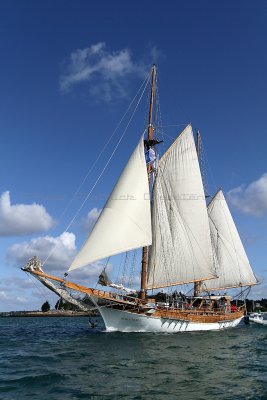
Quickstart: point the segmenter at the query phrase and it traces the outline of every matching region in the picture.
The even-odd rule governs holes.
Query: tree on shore
[[[48,312],[50,309],[50,305],[48,301],[47,301],[44,303],[43,304],[41,308],[41,311],[44,312]]]
[[[265,298],[260,299],[262,300],[252,300],[246,299],[246,307],[248,312],[253,312],[257,310],[259,310],[265,312],[267,311],[267,299]]]

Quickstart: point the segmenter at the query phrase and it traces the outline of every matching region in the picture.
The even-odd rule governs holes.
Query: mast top
[[[148,122],[148,126],[147,139],[148,141],[153,139],[153,127],[152,123],[153,117],[153,109],[155,93],[155,84],[156,68],[155,64],[153,64],[151,74],[151,82],[150,101],[149,109]]]

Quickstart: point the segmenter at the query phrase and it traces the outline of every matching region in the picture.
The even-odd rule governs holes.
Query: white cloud
[[[46,236],[33,239],[28,242],[18,243],[8,247],[6,255],[7,263],[17,267],[21,267],[25,265],[30,258],[36,255],[40,258],[43,263],[49,254],[50,256],[43,267],[45,272],[61,277],[66,272],[77,252],[75,241],[76,237],[73,233],[65,232],[57,237]],[[29,279],[25,274],[23,278],[18,275],[23,273],[17,269],[18,273],[14,276],[0,280],[0,310],[4,311],[13,310],[28,310],[39,309],[45,300],[49,301],[53,308],[57,300],[56,295],[33,278]],[[103,268],[107,264],[97,261],[88,266],[72,271],[67,279],[89,286],[94,287]],[[106,271],[111,271],[112,267],[109,263]]]
[[[42,263],[46,260],[47,256],[49,256],[43,268],[45,272],[61,276],[67,271],[77,252],[75,241],[76,237],[73,233],[65,232],[57,237],[46,236],[32,239],[28,242],[26,242],[15,244],[8,248],[6,255],[7,263],[20,267],[24,266],[30,258],[36,255],[39,257]],[[75,270],[71,272],[71,279],[78,280],[85,280],[95,284],[96,280],[105,264],[100,261],[96,261],[88,266]],[[111,266],[109,263],[107,270],[111,270]]]
[[[79,281],[79,282],[84,281],[86,286],[91,285],[95,285],[101,272],[106,265],[105,263],[100,261],[96,261],[96,262],[82,268],[77,269],[70,272],[69,277],[70,280]],[[108,274],[110,272],[112,268],[111,264],[108,264],[106,270]]]
[[[60,78],[60,90],[63,92],[69,92],[74,85],[86,82],[92,84],[88,86],[90,94],[96,98],[109,102],[114,98],[123,98],[127,96],[126,85],[126,79],[137,75],[144,76],[147,69],[142,62],[133,62],[131,53],[128,48],[117,51],[109,51],[103,41],[86,48],[77,50],[71,53],[69,61],[65,62],[64,71]],[[155,56],[156,47],[153,47],[153,55]]]
[[[0,293],[0,301],[4,301],[9,299],[9,295],[3,290],[1,290]]]
[[[13,288],[18,289],[21,291],[27,291],[32,288],[34,288],[34,286],[33,281],[30,280],[26,278],[22,278],[18,275],[19,276],[14,276],[6,278],[3,278],[0,283],[0,292],[2,289],[5,290],[8,288],[9,290]]]
[[[242,185],[229,191],[227,195],[228,199],[232,205],[242,212],[248,214],[259,217],[264,215],[267,211],[267,173],[264,173],[258,180],[254,181],[248,185]]]
[[[18,292],[13,291],[9,289],[7,290],[0,290],[0,295],[1,311],[7,311],[24,310],[28,308],[29,303],[29,299],[25,296],[17,295]]]
[[[19,204],[11,205],[10,196],[9,191],[5,191],[0,197],[0,236],[11,236],[24,235],[38,232],[43,231],[50,229],[53,224],[53,220],[46,210],[42,205],[34,204],[27,205],[23,204]]]
[[[7,261],[18,266],[24,266],[29,259],[36,255],[40,258],[42,262],[50,255],[45,266],[47,272],[52,271],[50,270],[65,272],[68,268],[76,253],[75,236],[73,233],[65,232],[58,237],[46,236],[32,239],[28,242],[26,242],[15,244],[8,248],[7,253]]]
[[[89,232],[91,231],[100,214],[102,210],[103,209],[93,208],[88,212],[87,216],[82,219],[81,226],[84,231]]]
[[[20,294],[21,288],[10,290],[11,289],[5,290],[0,290],[0,312],[14,311],[35,310],[40,310],[41,306],[47,299],[50,303],[52,308],[53,308],[58,298],[50,291],[44,287],[43,288],[42,292],[36,290],[35,292],[23,293],[23,295]],[[37,281],[36,286],[40,285]]]
[[[2,279],[0,283],[0,311],[4,312],[7,311],[32,310],[40,310],[42,304],[47,300],[48,300],[53,308],[56,303],[58,297],[47,288],[43,286],[33,278],[31,278],[21,271],[18,271],[18,273],[11,277]]]
[[[159,59],[163,57],[163,54],[161,50],[159,50],[156,46],[152,46],[151,50],[150,51],[150,55],[153,63],[156,63]]]
[[[52,308],[54,308],[58,298],[53,292],[44,286],[34,278],[27,275],[23,272],[18,270],[17,275],[1,280],[0,285],[0,312],[22,310],[40,310],[42,304],[47,300],[48,300]],[[87,267],[73,271],[67,279],[83,284],[86,286],[90,286],[94,287],[103,268],[103,264],[101,262],[97,262]],[[44,268],[46,272],[49,272],[49,263]],[[61,271],[57,271],[57,275],[61,276],[60,272],[65,272],[65,269]],[[110,265],[107,266],[107,272],[111,269]],[[20,277],[21,274],[24,277]]]

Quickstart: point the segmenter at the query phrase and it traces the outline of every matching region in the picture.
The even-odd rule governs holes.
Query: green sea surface
[[[170,400],[174,399],[195,400],[248,400],[267,399],[267,326],[252,324],[224,331],[168,334],[101,332],[89,328],[88,317],[72,318],[10,318],[0,318],[0,400],[22,400],[26,399],[47,400],[96,399],[119,399]]]

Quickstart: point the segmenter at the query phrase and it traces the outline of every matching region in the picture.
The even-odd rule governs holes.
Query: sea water
[[[255,324],[245,325],[225,331],[169,334],[134,333],[106,333],[90,329],[88,319],[84,317],[63,318],[34,318],[0,318],[0,400],[22,400],[26,399],[49,400],[90,399],[144,399],[225,400],[248,400],[267,399],[267,327]]]

